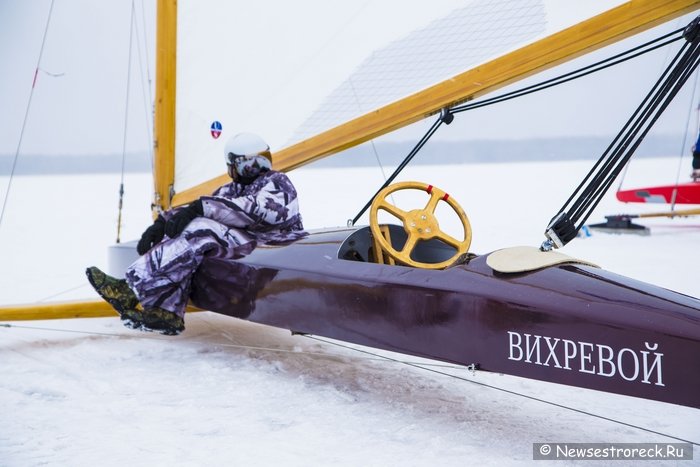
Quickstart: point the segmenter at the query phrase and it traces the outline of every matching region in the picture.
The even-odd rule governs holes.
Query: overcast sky
[[[127,0],[55,0],[21,148],[21,154],[67,154],[121,153],[123,146],[129,48],[131,3]],[[544,137],[548,136],[611,135],[616,133],[662,69],[669,51],[662,51],[649,58],[576,84],[563,86],[556,90],[524,99],[519,102],[462,117],[444,136],[449,139]],[[51,2],[47,0],[0,0],[0,63],[4,64],[0,84],[0,154],[14,154],[17,148]],[[141,85],[147,73],[142,67],[146,60],[144,44],[148,45],[149,60],[153,62],[153,19],[154,2],[146,1],[143,13],[141,0],[135,2],[140,44],[133,44],[126,150],[143,150],[149,146],[148,120],[151,109],[147,101],[153,96]],[[691,83],[655,130],[664,133],[682,133],[690,108],[695,106]],[[666,29],[678,27],[688,17],[668,25]],[[145,42],[142,21],[144,12],[147,21]],[[266,32],[274,38],[274,29]]]
[[[123,147],[129,49],[131,2],[124,0],[55,0],[21,148],[21,153],[120,153]],[[0,0],[0,63],[4,64],[0,84],[0,154],[15,154],[30,94],[51,4],[51,0]],[[133,53],[130,99],[129,132],[126,147],[133,149],[147,147],[146,114],[151,109],[145,109],[137,52]],[[141,21],[141,2],[137,2],[137,19]],[[153,61],[153,45],[151,36],[149,53]],[[152,6],[149,18],[153,19]],[[154,27],[149,24],[151,35]]]

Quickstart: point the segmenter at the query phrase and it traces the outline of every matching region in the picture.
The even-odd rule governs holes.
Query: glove
[[[159,243],[163,239],[165,232],[165,221],[162,216],[159,215],[152,225],[146,229],[142,235],[140,240],[137,245],[137,251],[139,255],[143,255],[155,245]]]
[[[203,209],[201,200],[197,200],[179,211],[168,220],[165,226],[165,233],[168,237],[173,238],[177,237],[195,217],[203,216]]]

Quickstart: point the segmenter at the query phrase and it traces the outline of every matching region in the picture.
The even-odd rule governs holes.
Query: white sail
[[[592,2],[573,2],[574,7],[562,8],[560,2],[538,0],[458,1],[439,1],[325,2],[318,0],[306,0],[290,3],[271,0],[256,2],[211,1],[183,1],[178,4],[177,98],[175,192],[179,192],[223,173],[221,154],[225,138],[240,131],[253,131],[265,136],[274,151],[405,97],[619,4],[620,0]],[[223,130],[218,138],[211,136],[210,126],[219,121]]]

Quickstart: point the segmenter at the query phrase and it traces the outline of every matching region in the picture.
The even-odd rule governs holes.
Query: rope
[[[137,47],[138,59],[141,82],[142,98],[144,106],[146,138],[149,143],[148,148],[148,156],[151,169],[151,173],[155,173],[154,148],[152,130],[152,126],[154,118],[154,112],[155,106],[151,91],[152,80],[151,78],[149,52],[148,46],[146,26],[148,24],[145,18],[144,0],[141,3],[141,14],[144,33],[144,39],[142,43],[139,34],[138,21],[136,24],[135,32],[137,45],[142,44],[145,57],[145,61],[141,54],[141,47]],[[143,64],[144,60],[146,64],[144,74],[144,68]],[[145,75],[146,79],[146,85],[143,81]],[[150,102],[150,113],[148,107]],[[156,191],[154,186],[154,193]]]
[[[572,407],[521,393],[461,377],[430,368],[427,368],[420,364],[405,362],[395,359],[345,345],[335,342],[309,335],[303,334],[304,336],[317,341],[333,345],[382,358],[393,362],[400,363],[423,370],[474,384],[521,397],[581,414],[608,421],[625,426],[690,444],[700,446],[700,442],[695,442],[640,426]]]
[[[36,65],[31,89],[27,104],[17,147],[14,155],[13,162],[3,202],[2,209],[0,212],[0,227],[3,221],[11,188],[24,135],[27,124],[30,109],[39,70],[45,46],[54,4],[54,0],[52,0],[50,6],[39,54]]]
[[[546,229],[547,240],[543,243],[541,249],[546,250],[564,245],[574,238],[643,140],[663,112],[680,90],[700,62],[700,35],[698,29],[699,16],[684,30],[685,42],[672,61],[616,137],[559,211],[552,219]]]
[[[123,208],[124,188],[124,181],[127,139],[129,102],[130,94],[131,67],[133,48],[133,41],[135,17],[135,6],[133,0],[131,2],[130,24],[129,47],[126,86],[125,106],[124,113],[123,140],[120,180],[118,210],[117,229],[116,244],[120,243],[121,228]]]

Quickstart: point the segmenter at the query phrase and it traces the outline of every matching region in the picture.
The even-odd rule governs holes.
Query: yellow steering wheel
[[[470,224],[465,212],[457,202],[446,193],[438,188],[421,182],[409,181],[394,184],[387,187],[378,193],[372,203],[370,213],[370,224],[371,232],[383,251],[393,259],[403,264],[419,268],[430,269],[442,269],[449,266],[468,251],[471,241],[472,234]],[[410,256],[419,240],[437,239],[457,249],[455,254],[447,260],[437,263],[424,263],[413,260]],[[402,221],[404,229],[408,236],[406,242],[401,251],[396,250],[386,238],[382,235],[377,217],[379,209],[384,210]],[[441,200],[446,202],[455,212],[461,221],[464,231],[464,237],[461,241],[443,232],[440,228],[434,213],[438,204]],[[424,208],[405,211],[388,202],[387,197],[396,191],[412,189],[428,192],[430,199]]]

